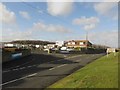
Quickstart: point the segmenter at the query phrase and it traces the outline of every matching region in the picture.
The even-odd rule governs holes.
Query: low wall
[[[31,54],[31,50],[25,49],[17,49],[13,51],[6,50],[2,50],[2,63],[5,62],[7,62],[13,60],[17,58],[19,58],[27,56]]]
[[[90,48],[86,48],[88,49],[84,48],[80,51],[82,52],[90,54],[94,54],[105,53],[106,51],[106,49],[102,49]]]
[[[99,49],[89,48],[85,49],[87,48],[81,48],[80,50],[70,51],[70,53],[77,54],[94,54],[105,53],[107,51],[104,49]]]

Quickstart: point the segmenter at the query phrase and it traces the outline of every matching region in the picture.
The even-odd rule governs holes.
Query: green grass
[[[100,58],[97,60],[89,64],[81,69],[70,75],[57,82],[47,88],[118,88],[118,54],[117,52],[115,57],[113,53],[111,53],[108,57],[106,56],[102,56],[104,57]]]

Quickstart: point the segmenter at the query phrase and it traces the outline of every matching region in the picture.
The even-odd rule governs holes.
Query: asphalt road
[[[45,88],[57,81],[66,76],[70,74],[78,69],[83,67],[87,64],[91,62],[104,55],[106,54],[90,54],[84,55],[86,54],[76,55],[48,55],[36,53],[33,53],[31,56],[19,59],[15,61],[6,63],[3,64],[2,79],[2,84],[0,86],[2,86],[2,88]]]

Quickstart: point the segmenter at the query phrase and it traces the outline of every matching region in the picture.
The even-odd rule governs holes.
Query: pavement
[[[69,75],[79,69],[83,67],[89,63],[106,54],[82,54],[74,55],[62,54],[61,56],[59,55],[52,55],[42,54],[34,52],[31,56],[26,57],[6,63],[3,64],[2,79],[2,84],[0,84],[0,87],[1,85],[3,89],[6,88],[45,88],[59,80]]]

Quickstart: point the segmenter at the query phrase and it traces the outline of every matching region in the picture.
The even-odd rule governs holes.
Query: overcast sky
[[[117,7],[118,9],[118,5],[117,3],[103,2],[98,2],[96,3],[90,2],[62,2],[23,2],[3,2],[5,3],[0,3],[0,16],[2,16],[2,18],[0,18],[0,20],[2,24],[2,41],[23,40],[29,39],[32,40],[48,40],[52,41],[71,40],[81,40],[85,39],[85,35],[87,31],[88,33],[88,38],[92,43],[97,44],[106,45],[114,47],[117,47],[118,43],[118,12]]]

